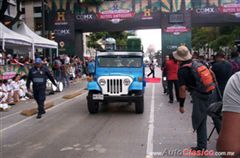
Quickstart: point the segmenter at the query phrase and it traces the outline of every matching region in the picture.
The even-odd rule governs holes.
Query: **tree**
[[[115,38],[117,47],[125,48],[127,44],[127,37],[131,35],[132,35],[127,32],[123,31],[124,32],[118,31],[120,32],[101,32],[91,33],[88,38],[87,46],[91,48],[93,48],[100,49],[101,47],[99,43],[100,40],[103,40],[109,37]]]
[[[19,21],[20,16],[24,13],[22,11],[21,4],[22,0],[16,0],[16,9],[17,13],[16,16],[6,23],[5,13],[8,8],[9,5],[8,0],[2,0],[2,6],[0,10],[0,22],[5,23],[3,24],[7,24],[5,25],[10,28],[18,21]]]
[[[212,49],[215,51],[217,51],[221,50],[221,47],[227,47],[232,48],[234,45],[234,41],[238,39],[240,39],[240,27],[238,26],[225,26],[221,27],[207,27],[193,28],[192,33],[192,45],[195,50],[198,50],[205,47],[207,45]]]
[[[151,60],[153,60],[153,56],[154,57],[156,52],[155,47],[154,45],[150,44],[147,49],[146,52]]]

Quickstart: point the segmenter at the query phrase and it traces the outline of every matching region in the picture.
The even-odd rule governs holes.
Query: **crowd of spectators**
[[[238,71],[240,71],[240,56],[238,51],[233,51],[230,56],[225,55],[224,53],[220,52],[215,55],[211,55],[210,57],[206,57],[202,55],[201,54],[200,56],[198,52],[193,52],[192,57],[192,61],[196,60],[200,61],[205,64],[208,68],[211,68],[214,73],[215,74],[219,89],[220,89],[221,95],[222,96],[226,85],[228,80],[232,75]],[[168,81],[167,83],[171,82],[171,77],[169,76],[173,75],[177,76],[178,70],[179,69],[176,69],[172,70],[174,66],[173,67],[172,61],[173,63],[174,59],[169,59],[169,55],[167,55],[164,60],[161,69],[162,67],[162,77],[167,79]],[[166,94],[173,93],[172,90],[172,86],[168,84],[168,86],[164,85],[163,86],[165,95]],[[169,102],[173,103],[171,98]]]
[[[28,92],[26,86],[26,81],[27,77],[26,75],[22,76],[21,76],[18,74],[16,74],[12,79],[4,80],[0,80],[0,108],[2,108],[4,110],[8,109],[11,107],[8,105],[14,105],[21,100],[22,101],[28,100],[31,96]]]
[[[180,46],[173,54],[173,59],[171,55],[166,57],[162,65],[163,77],[167,78],[168,86],[164,88],[164,93],[169,95],[169,103],[174,103],[173,98],[173,90],[172,85],[173,80],[178,83],[175,91],[176,97],[176,101],[179,102],[179,111],[184,114],[184,104],[187,90],[189,92],[192,99],[193,108],[191,117],[193,128],[197,134],[197,146],[190,149],[194,151],[203,151],[207,149],[207,114],[212,117],[214,126],[212,132],[216,129],[217,133],[220,135],[218,141],[218,151],[230,151],[239,156],[240,151],[239,134],[240,125],[239,124],[239,88],[240,64],[240,55],[239,50],[231,52],[231,57],[228,57],[225,53],[220,52],[209,58],[201,57],[197,52],[191,53],[186,46]],[[213,110],[215,115],[209,115],[209,107],[214,107],[216,111]],[[203,82],[208,83],[207,87]],[[200,88],[204,86],[204,90]],[[208,139],[209,139],[212,133],[211,132]],[[207,88],[212,88],[214,89],[205,89]],[[178,62],[179,68],[177,65]]]
[[[42,58],[42,63],[43,65],[48,67],[52,73],[55,79],[58,83],[62,83],[64,87],[68,87],[70,86],[70,82],[73,81],[84,78],[89,74],[87,70],[88,62],[92,59],[88,58],[88,59],[84,58],[83,61],[80,57],[76,56],[71,56],[71,57],[65,54],[59,56],[52,60],[52,64],[49,58]],[[0,80],[0,109],[7,109],[12,107],[8,105],[13,105],[20,101],[20,100],[23,101],[30,98],[31,96],[32,95],[27,92],[26,84],[27,74],[16,74],[14,77],[6,80]],[[0,54],[0,66],[11,65],[25,66],[29,68],[33,65],[34,61],[28,57],[27,56],[25,57],[21,55],[13,55],[3,52],[1,53]]]

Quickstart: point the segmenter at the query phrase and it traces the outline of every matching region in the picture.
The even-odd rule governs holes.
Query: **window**
[[[34,7],[34,13],[41,13],[42,11],[42,7]]]
[[[35,18],[34,21],[35,27],[35,31],[42,31],[42,19],[40,18]]]
[[[22,13],[25,14],[25,8],[22,8]]]
[[[137,68],[141,67],[142,63],[142,59],[141,57],[131,56],[105,56],[101,57],[98,57],[98,63],[100,67],[116,67],[114,68],[120,67],[118,68],[124,67],[128,67]]]

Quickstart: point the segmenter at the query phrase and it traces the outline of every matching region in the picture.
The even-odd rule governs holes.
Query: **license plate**
[[[93,94],[92,98],[93,96],[93,100],[103,100],[104,99],[104,95],[100,94]]]

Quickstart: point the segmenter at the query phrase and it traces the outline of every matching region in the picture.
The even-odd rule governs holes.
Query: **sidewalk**
[[[54,100],[54,103],[57,104],[60,102],[61,102],[65,99],[62,98],[64,95],[72,93],[81,89],[84,89],[86,86],[87,81],[80,79],[82,80],[78,80],[71,82],[70,86],[67,88],[63,88],[65,89],[61,92],[55,92],[54,95],[46,95],[46,100],[45,102]],[[21,101],[15,105],[11,106],[13,107],[7,111],[0,111],[0,118],[5,117],[9,115],[11,115],[15,113],[21,112],[22,110],[30,108],[37,107],[37,105],[34,99],[29,99],[25,101]],[[46,94],[48,93],[47,91]]]

